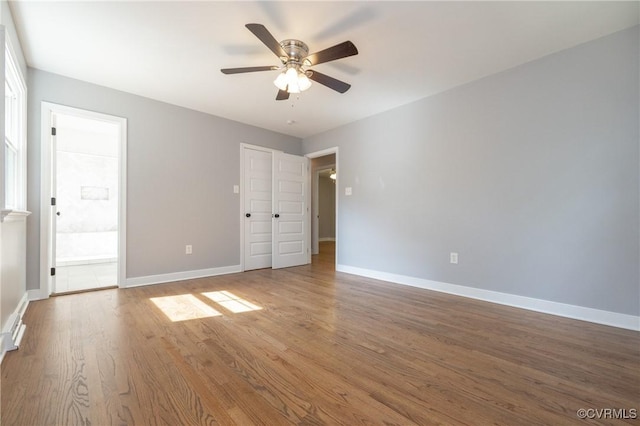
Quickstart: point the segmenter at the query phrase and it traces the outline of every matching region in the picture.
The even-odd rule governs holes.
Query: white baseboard
[[[409,286],[446,293],[529,310],[549,314],[632,330],[640,332],[640,316],[636,316],[550,301],[488,290],[434,281],[413,277],[395,274],[338,264],[335,271],[342,272]]]
[[[318,242],[335,242],[336,240],[336,238],[328,237],[323,237],[318,239]]]
[[[27,291],[28,299],[30,301],[34,301],[48,299],[49,295],[44,293],[41,289],[33,289]]]
[[[21,322],[29,303],[28,293],[25,292],[14,312],[10,315],[8,320],[0,335],[0,363],[3,361],[6,352],[18,349],[26,329],[26,325]]]
[[[233,265],[231,266],[205,269],[172,273],[138,277],[131,278],[127,278],[123,287],[126,288],[164,283],[212,276],[228,274],[241,272],[241,265]]]

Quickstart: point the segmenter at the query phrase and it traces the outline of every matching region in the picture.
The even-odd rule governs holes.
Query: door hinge
[[[55,276],[56,274],[56,269],[57,268],[53,267],[50,270],[50,274],[51,276]]]
[[[57,128],[53,127],[51,129],[51,134],[52,136],[56,136],[56,129]]]
[[[53,197],[51,199],[51,206],[55,206],[56,204],[56,199],[57,198]]]

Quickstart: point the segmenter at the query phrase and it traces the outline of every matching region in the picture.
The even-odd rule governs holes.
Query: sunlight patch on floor
[[[218,316],[223,315],[213,308],[191,294],[178,295],[150,298],[153,303],[173,322]]]
[[[234,313],[239,313],[253,311],[262,309],[261,307],[251,303],[227,291],[215,291],[213,292],[206,292],[201,294],[216,303],[217,303],[226,309]]]
[[[154,297],[149,299],[173,322],[211,317],[220,316],[223,314],[192,294],[181,294],[172,296]],[[227,310],[233,313],[239,313],[262,310],[262,308],[243,299],[228,291],[214,291],[200,294]]]

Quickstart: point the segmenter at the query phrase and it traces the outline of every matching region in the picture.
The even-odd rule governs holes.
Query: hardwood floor
[[[579,409],[625,409],[627,418],[640,408],[640,333],[632,332],[334,272],[333,253],[322,253],[311,265],[281,270],[265,270],[122,290],[115,289],[56,297],[31,303],[23,321],[29,326],[20,350],[8,353],[1,366],[1,419],[3,425],[64,425],[157,424],[174,425],[385,424],[552,425],[637,423],[637,420],[580,420],[576,414]]]

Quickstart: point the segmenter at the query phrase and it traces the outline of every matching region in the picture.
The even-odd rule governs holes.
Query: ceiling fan
[[[352,85],[310,69],[308,67],[358,54],[358,50],[350,40],[309,55],[308,46],[300,40],[288,39],[278,42],[263,25],[254,23],[244,25],[283,62],[281,66],[264,66],[220,69],[222,73],[227,74],[280,70],[281,71],[274,83],[279,90],[275,100],[287,100],[291,93],[299,93],[309,88],[311,84],[311,80],[330,88],[340,93],[345,93]]]

